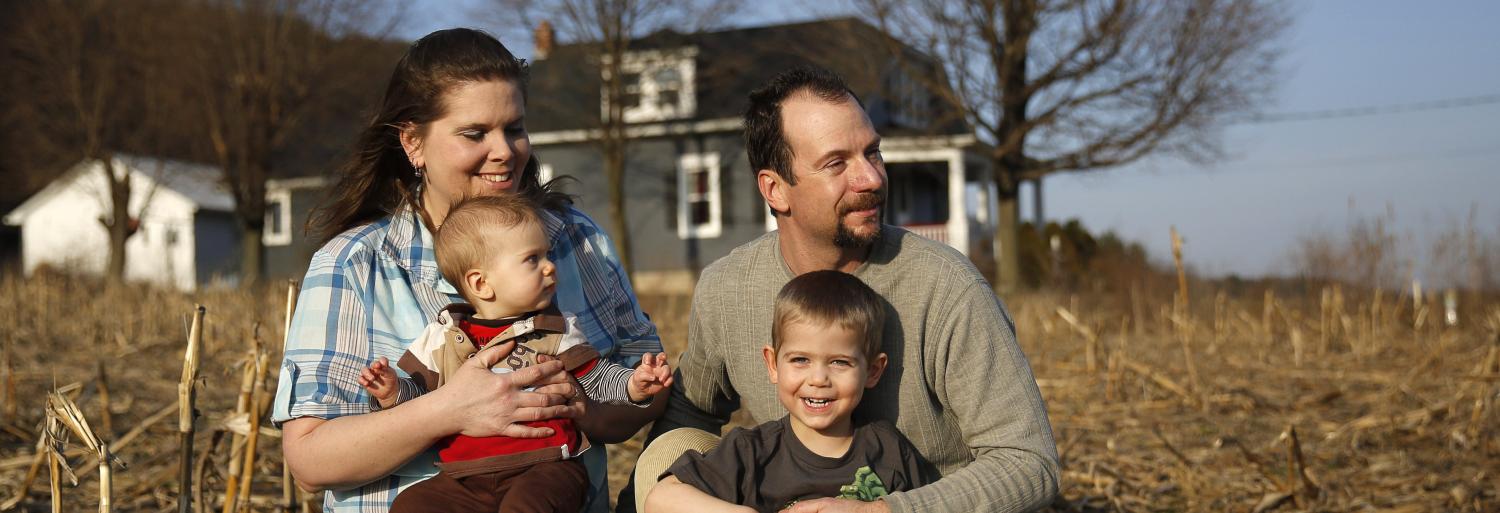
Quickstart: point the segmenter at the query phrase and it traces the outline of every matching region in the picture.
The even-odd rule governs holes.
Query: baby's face
[[[486,281],[496,292],[496,305],[504,310],[506,316],[517,315],[542,309],[549,305],[555,291],[555,266],[547,257],[549,246],[540,224],[535,222],[526,222],[491,233],[488,237],[499,243],[489,244],[493,252],[482,268]]]

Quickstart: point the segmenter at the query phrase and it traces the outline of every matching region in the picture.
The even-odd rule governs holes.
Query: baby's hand
[[[387,358],[380,357],[362,372],[358,380],[359,384],[378,401],[382,409],[393,407],[396,402],[399,388],[398,379],[394,370],[389,364]]]
[[[671,369],[667,360],[667,356],[664,352],[653,355],[649,353],[645,354],[640,365],[636,368],[630,379],[628,392],[631,400],[637,403],[643,402],[670,386],[673,380]]]

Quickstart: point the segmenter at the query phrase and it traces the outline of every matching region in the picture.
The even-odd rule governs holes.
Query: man
[[[637,468],[637,504],[660,473],[686,448],[709,448],[736,408],[745,407],[757,424],[786,415],[762,369],[760,348],[769,343],[774,299],[778,290],[795,275],[822,269],[842,270],[860,278],[888,301],[884,349],[891,363],[884,379],[865,395],[859,415],[890,420],[944,476],[934,484],[867,503],[837,498],[798,502],[792,511],[1025,511],[1048,505],[1058,491],[1057,453],[1044,405],[1026,359],[1016,342],[1012,320],[983,278],[965,257],[948,247],[880,223],[886,180],[878,135],[855,96],[839,77],[825,70],[803,67],[789,70],[752,94],[745,120],[745,141],[759,191],[775,214],[778,230],[740,247],[704,270],[695,292],[689,330],[689,346],[679,362],[676,389]]]

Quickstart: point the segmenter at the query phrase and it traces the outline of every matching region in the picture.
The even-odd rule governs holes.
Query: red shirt
[[[523,423],[528,427],[549,427],[554,431],[551,436],[540,438],[515,438],[502,436],[486,437],[474,437],[463,435],[451,435],[438,442],[439,456],[443,462],[465,461],[494,456],[567,445],[571,456],[577,453],[581,444],[581,437],[571,419],[559,418]],[[483,348],[495,337],[509,328],[510,324],[473,322],[468,319],[458,321],[458,327],[472,338],[478,348]],[[598,363],[596,359],[572,370],[574,376],[581,376]]]

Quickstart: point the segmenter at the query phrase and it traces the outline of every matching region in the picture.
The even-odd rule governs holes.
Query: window
[[[888,85],[889,101],[892,119],[896,124],[912,128],[926,128],[930,123],[931,100],[924,84],[918,79],[914,77],[905,69],[897,68],[889,76]]]
[[[696,48],[686,48],[674,51],[656,51],[634,52],[626,55],[621,65],[623,95],[622,99],[624,120],[628,123],[690,118],[694,115],[696,107],[694,85]],[[601,94],[603,115],[609,114],[608,94]],[[610,71],[606,68],[602,74],[607,79]]]
[[[722,220],[718,154],[713,153],[705,154],[687,154],[680,157],[678,165],[678,234],[681,239],[696,238],[715,238],[721,235],[722,227]]]
[[[263,232],[263,245],[268,246],[284,246],[291,243],[291,195],[289,189],[269,190],[266,195],[265,212]]]

